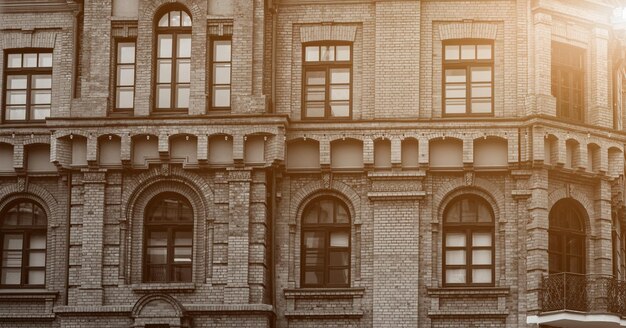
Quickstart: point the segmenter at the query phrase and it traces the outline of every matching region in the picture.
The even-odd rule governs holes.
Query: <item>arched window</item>
[[[453,200],[444,212],[443,257],[443,283],[448,286],[461,285],[493,285],[495,278],[494,262],[495,258],[494,245],[494,221],[493,212],[489,204],[482,198],[471,195],[463,195]]]
[[[585,274],[585,239],[584,216],[581,205],[577,202],[570,199],[564,199],[557,202],[552,208],[549,215],[549,236],[548,241],[549,263],[549,272],[554,273],[567,272]]]
[[[1,213],[0,234],[2,249],[1,255],[0,287],[43,287],[45,283],[46,251],[46,238],[47,220],[44,210],[37,204],[27,199],[14,203]]]
[[[334,198],[323,197],[313,201],[305,208],[302,219],[301,272],[301,287],[348,287],[350,283],[350,220],[348,210],[344,203]]]
[[[186,111],[189,106],[190,80],[191,64],[191,30],[192,22],[190,14],[182,9],[178,8],[165,13],[157,20],[156,33],[156,46],[155,111]]]
[[[175,193],[163,193],[153,199],[147,206],[144,224],[144,282],[192,282],[193,215],[191,206],[185,198]]]

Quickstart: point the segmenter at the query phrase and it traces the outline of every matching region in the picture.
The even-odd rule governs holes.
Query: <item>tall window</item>
[[[584,50],[573,46],[556,42],[552,42],[552,59],[551,86],[552,94],[556,99],[556,104],[557,108],[556,113],[557,117],[575,121],[582,122],[584,118],[584,96]]]
[[[584,274],[585,270],[585,234],[583,213],[580,205],[576,202],[570,199],[564,199],[556,203],[552,208],[549,215],[549,232],[548,241],[549,263],[549,272],[554,273],[567,272]]]
[[[135,75],[135,54],[136,46],[135,41],[121,41],[116,43],[117,50],[116,53],[116,66],[115,107],[116,110],[125,110],[132,109],[134,105]]]
[[[145,238],[144,243],[144,282],[192,282],[193,215],[192,210],[188,201],[180,195],[173,193],[164,193],[153,199],[147,207],[144,225]]]
[[[4,120],[14,122],[43,120],[49,116],[51,107],[52,73],[52,52],[48,49],[44,50],[32,49],[16,52],[6,52],[5,57],[5,72],[3,105],[4,109]]]
[[[491,115],[493,111],[493,45],[492,41],[478,40],[471,41],[465,40],[445,42],[444,47],[443,76],[444,86],[444,97],[443,104],[445,115]]]
[[[13,204],[1,214],[0,231],[2,250],[1,254],[0,287],[43,287],[45,283],[46,251],[46,237],[47,221],[45,213],[40,206],[30,201],[22,201]]]
[[[211,48],[210,65],[211,69],[210,86],[210,108],[214,110],[226,110],[231,108],[231,69],[232,59],[231,55],[232,51],[232,41],[230,36],[226,37],[214,38],[211,41]]]
[[[347,118],[351,116],[352,56],[351,44],[309,44],[304,47],[303,94],[303,118]]]
[[[450,286],[461,285],[494,285],[494,271],[494,221],[492,209],[485,200],[476,196],[466,195],[454,200],[447,208],[444,214],[443,257],[443,277],[444,285]]]
[[[319,198],[308,205],[304,211],[302,223],[301,274],[302,287],[349,287],[350,267],[350,219],[346,205],[334,198]]]
[[[192,21],[190,16],[185,10],[173,10],[164,14],[159,18],[156,30],[156,72],[155,109],[157,112],[178,111],[185,111],[189,108],[191,60],[191,31]]]

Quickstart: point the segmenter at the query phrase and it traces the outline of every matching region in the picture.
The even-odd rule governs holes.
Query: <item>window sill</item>
[[[42,300],[54,300],[58,296],[58,292],[45,289],[12,288],[10,289],[0,289],[0,301],[15,300],[35,300],[33,299]]]
[[[290,299],[302,299],[321,298],[325,299],[340,298],[346,298],[363,297],[364,292],[365,288],[348,287],[344,288],[304,288],[288,289],[284,289],[285,298]]]
[[[462,287],[452,287],[432,288],[428,289],[428,296],[435,297],[441,297],[452,296],[456,297],[461,296],[505,296],[510,294],[510,288],[506,287],[478,287],[464,286]]]
[[[140,284],[133,284],[132,287],[133,292],[138,293],[163,292],[170,292],[189,293],[195,291],[196,285],[193,283],[142,283]]]

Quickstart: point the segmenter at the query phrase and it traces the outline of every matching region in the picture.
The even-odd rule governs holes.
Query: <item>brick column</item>
[[[85,170],[83,174],[84,196],[82,219],[83,226],[82,231],[82,243],[79,300],[80,305],[103,305],[103,299],[102,277],[103,255],[104,208],[105,204],[105,186],[106,180],[105,171],[89,171]],[[75,217],[72,221],[76,221]]]
[[[598,183],[595,193],[594,206],[594,213],[589,213],[591,231],[587,231],[587,235],[591,237],[591,242],[595,244],[595,252],[592,256],[592,260],[587,262],[587,272],[597,274],[612,275],[612,236],[611,231],[612,227],[611,212],[611,182],[607,179],[601,179]]]
[[[526,261],[526,304],[528,312],[536,312],[540,310],[540,295],[541,282],[543,275],[547,273],[548,265],[548,236],[549,220],[548,197],[548,171],[544,169],[539,169],[532,172],[532,175],[529,180],[529,187],[531,196],[528,205],[528,214],[529,218],[526,225],[526,248],[527,252]]]
[[[593,30],[593,34],[591,64],[590,76],[589,81],[591,81],[591,98],[589,103],[588,114],[589,123],[608,128],[613,128],[613,114],[609,99],[609,79],[606,77],[610,76],[609,71],[608,44],[609,33],[606,29],[597,27]]]
[[[552,17],[545,13],[537,13],[533,15],[534,29],[534,49],[532,55],[534,58],[534,80],[531,87],[532,92],[531,99],[534,113],[555,116],[556,114],[556,100],[551,94],[551,51]]]
[[[228,278],[224,293],[224,302],[231,304],[244,304],[249,302],[250,293],[248,280],[249,262],[249,244],[250,204],[251,174],[250,170],[243,170],[230,169],[228,178],[229,194],[229,214],[228,237]]]

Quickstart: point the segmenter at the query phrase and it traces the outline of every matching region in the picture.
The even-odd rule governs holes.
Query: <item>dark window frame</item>
[[[577,202],[570,199],[564,199],[554,204],[549,214],[548,243],[548,269],[550,274],[557,273],[566,272],[582,274],[586,274],[586,267],[587,253],[585,220],[586,216],[584,211]],[[566,211],[568,222],[575,215],[581,228],[580,230],[569,228],[559,226],[553,223],[557,218],[559,211]],[[568,251],[568,246],[573,241],[577,241],[581,244],[581,249],[580,253],[573,253]],[[572,258],[579,258],[579,267],[577,271],[569,271]],[[553,270],[551,264],[552,258],[559,258],[559,264],[562,270]],[[556,250],[551,246],[557,242],[562,250]],[[553,242],[557,237],[558,241]]]
[[[35,90],[50,90],[50,114],[46,117],[50,117],[52,110],[52,97],[53,81],[54,53],[52,48],[20,48],[18,49],[8,49],[4,51],[3,84],[2,90],[3,94],[2,101],[2,110],[1,121],[4,123],[44,123],[46,119],[34,119],[32,113],[33,107],[37,104],[32,104],[31,93]],[[26,89],[10,89],[13,90],[26,90],[25,119],[12,120],[7,118],[8,108],[7,100],[8,86],[8,76],[26,75]],[[37,67],[23,67],[16,68],[8,67],[8,59],[9,55],[18,54],[31,54],[37,52]],[[36,75],[49,75],[51,80],[51,85],[49,89],[32,89],[32,76]],[[52,62],[50,67],[39,67],[39,54],[43,53],[52,55]],[[22,61],[23,64],[23,56]]]
[[[490,287],[495,286],[495,252],[496,248],[495,231],[495,217],[492,206],[483,198],[479,196],[471,194],[465,194],[456,197],[451,201],[447,205],[443,215],[442,256],[442,281],[444,286],[449,287]],[[447,222],[448,215],[457,203],[462,204],[462,200],[476,201],[486,207],[489,211],[491,222],[462,222],[462,213],[459,213],[460,222]],[[465,250],[465,264],[451,265],[446,264],[446,255],[448,250]],[[488,250],[491,249],[491,264],[473,264],[473,250]],[[491,273],[491,283],[473,283],[473,269],[490,269]],[[465,278],[465,283],[451,283],[447,282],[447,270],[453,270],[456,269],[464,269],[466,273]],[[465,237],[465,246],[446,246],[447,236],[448,233],[462,233]],[[491,246],[473,246],[473,233],[489,233],[491,237]],[[458,211],[462,211],[461,205]],[[476,212],[477,218],[480,213]]]
[[[156,196],[151,200],[146,208],[143,227],[144,228],[143,235],[144,234],[142,252],[143,256],[143,268],[142,281],[145,283],[187,283],[193,281],[194,256],[194,218],[193,209],[189,201],[181,195],[171,192],[166,192]],[[153,248],[164,248],[160,245],[151,247],[148,243],[149,237],[151,232],[166,232],[167,236],[166,245],[166,264],[153,264],[149,263],[148,254],[148,249]],[[174,260],[175,250],[175,234],[178,232],[191,232],[191,246],[178,246],[191,248],[191,263],[187,264],[176,264]],[[151,221],[149,218],[160,204],[167,200],[174,200],[178,202],[178,212],[177,220],[173,220]],[[175,268],[189,268],[190,272],[190,280],[186,280],[180,281],[175,279]],[[150,279],[152,270],[165,267],[165,280],[157,280],[155,281]],[[179,222],[183,204],[188,206],[191,211],[191,216],[188,221]]]
[[[151,114],[155,115],[166,114],[185,114],[189,112],[189,107],[176,107],[177,97],[177,86],[183,85],[187,85],[190,93],[188,101],[191,101],[191,72],[193,71],[191,66],[192,62],[193,38],[192,30],[193,26],[193,17],[188,9],[178,3],[171,6],[167,6],[161,10],[155,15],[153,31],[153,38],[152,83],[153,103],[151,107]],[[172,26],[162,27],[158,26],[160,19],[165,15],[173,12],[185,12],[191,19],[191,26],[183,26],[173,27]],[[176,81],[177,77],[177,64],[180,59],[185,60],[189,60],[190,66],[190,78],[189,82],[181,83]],[[170,78],[170,82],[158,83],[158,66],[161,59],[165,60],[169,59],[171,61]],[[159,44],[158,40],[160,35],[172,35],[171,53],[171,57],[159,57]],[[182,58],[177,56],[179,35],[188,35],[191,37],[190,54],[189,58],[186,57]],[[170,107],[166,108],[159,108],[158,89],[160,85],[169,85],[170,89]]]
[[[349,210],[344,202],[334,197],[327,196],[323,196],[315,199],[308,204],[302,214],[301,229],[300,261],[301,265],[300,276],[301,287],[306,288],[345,288],[350,287],[351,277],[351,269],[352,265],[351,260],[352,247],[351,224],[351,219]],[[337,217],[337,207],[342,206],[347,214],[348,219],[348,223],[318,223],[305,223],[305,217],[314,206],[318,211],[318,218],[320,213],[319,209],[321,201],[327,201],[329,200],[333,202],[333,222],[335,222]],[[309,232],[324,234],[324,245],[316,250],[322,250],[324,263],[316,265],[306,265],[306,255],[307,249],[306,247],[305,234]],[[330,247],[330,235],[335,232],[347,233],[348,237],[348,247]],[[335,284],[329,283],[329,272],[332,270],[347,270],[348,274],[346,284]],[[346,253],[348,257],[348,266],[344,265],[330,266],[330,252],[339,252]],[[316,284],[306,283],[305,276],[307,272],[323,272],[322,277],[322,283]]]
[[[442,113],[443,117],[490,117],[494,116],[495,110],[495,83],[494,79],[495,75],[495,41],[488,39],[455,39],[442,42],[442,81],[441,85]],[[491,113],[473,113],[471,105],[472,99],[471,92],[472,88],[471,71],[473,67],[491,67]],[[446,80],[446,69],[464,69],[466,73],[465,83],[465,113],[448,113],[446,110]],[[475,59],[461,59],[461,45],[471,45],[475,46],[482,45],[491,45],[491,59],[477,59],[477,50],[475,50]],[[459,60],[446,60],[446,52],[445,47],[452,45],[459,45]],[[484,97],[476,97],[479,98],[486,98]]]
[[[311,42],[302,44],[302,75],[301,118],[304,120],[350,120],[353,116],[353,89],[354,85],[353,70],[354,47],[352,42],[327,41],[325,42]],[[349,89],[348,116],[341,116],[333,117],[331,109],[330,88],[331,84],[330,79],[330,71],[333,69],[349,69]],[[325,71],[325,88],[324,117],[307,117],[307,86],[307,72],[312,72],[314,71],[320,72]],[[350,59],[342,61],[322,61],[306,62],[306,48],[312,46],[322,47],[325,46],[350,46]],[[336,57],[336,49],[335,54]]]
[[[551,93],[556,99],[556,117],[568,121],[581,123],[585,122],[585,50],[579,47],[565,43],[553,41],[551,45]],[[581,108],[577,109],[573,99],[578,99]],[[567,99],[569,99],[566,106],[564,102],[564,93],[567,93]],[[577,56],[578,65],[571,65],[568,61],[574,62]],[[581,87],[576,89],[576,83]]]
[[[111,98],[113,99],[113,113],[132,113],[135,108],[135,99],[137,80],[137,39],[134,37],[126,37],[124,38],[115,38],[113,44],[114,49],[113,66],[113,75],[112,86],[113,94]],[[124,63],[119,63],[119,43],[133,43],[135,46],[135,56],[134,61],[132,65],[134,69],[133,86],[132,84],[133,96],[133,106],[129,108],[119,108],[118,103],[117,94],[118,88],[128,88],[131,86],[122,86],[118,85],[118,68],[121,66],[129,66],[132,64]]]
[[[46,213],[40,205],[34,201],[27,199],[19,199],[8,204],[1,214],[0,221],[0,273],[6,268],[13,268],[3,266],[4,246],[4,236],[7,234],[22,234],[22,248],[20,249],[22,253],[20,279],[20,284],[4,284],[0,281],[0,288],[4,289],[9,288],[21,288],[38,289],[45,288],[47,262],[48,260],[48,244],[47,227],[48,221]],[[36,205],[47,224],[43,225],[37,225],[23,226],[17,225],[14,227],[4,225],[5,214],[10,210],[23,204],[31,204],[34,208]],[[27,283],[29,270],[34,267],[28,266],[30,253],[34,250],[30,248],[30,240],[32,235],[44,235],[46,244],[43,250],[45,258],[43,266],[36,266],[33,268],[39,268],[39,271],[43,271],[44,275],[44,284],[31,284]],[[36,251],[42,251],[42,249],[33,249]]]
[[[208,79],[209,83],[208,100],[208,105],[209,111],[213,112],[220,111],[230,111],[232,107],[232,70],[233,66],[232,39],[232,35],[224,35],[220,36],[214,35],[209,35],[209,43],[210,47],[209,52],[209,58],[208,69],[209,75]],[[228,85],[230,92],[229,106],[225,106],[221,107],[213,105],[214,99],[214,88],[217,86],[223,86],[227,84],[214,84],[214,65],[219,64],[223,64],[228,62],[230,65],[230,80]],[[215,61],[215,41],[230,41],[231,46],[230,61]]]

